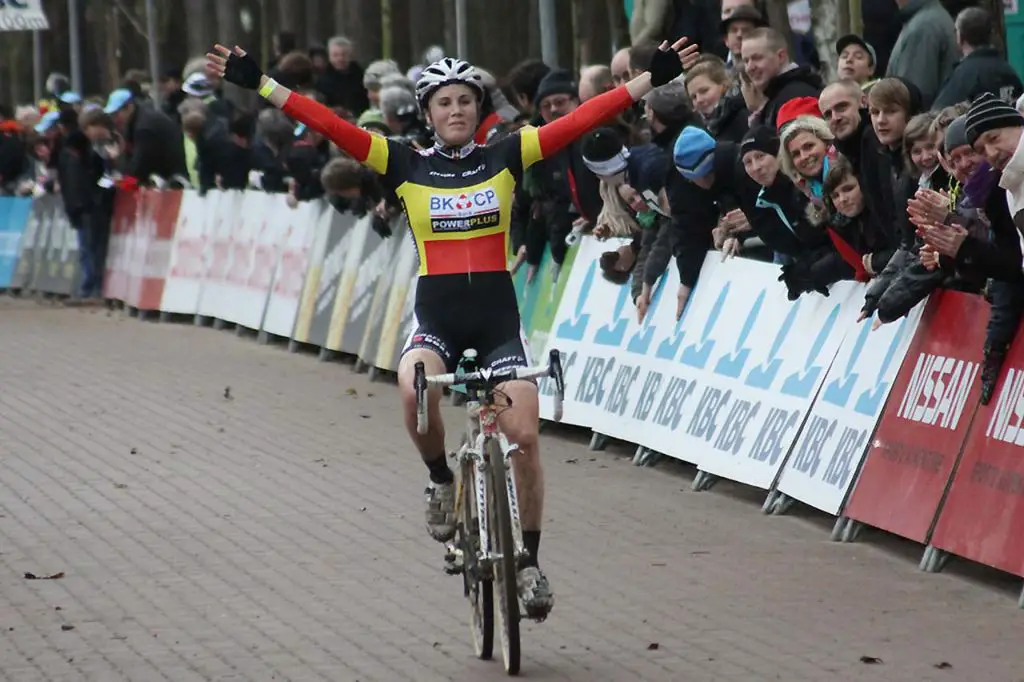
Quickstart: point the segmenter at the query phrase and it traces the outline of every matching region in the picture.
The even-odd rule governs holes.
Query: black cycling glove
[[[657,49],[652,57],[649,69],[652,85],[658,87],[666,84],[678,78],[683,72],[682,63],[677,52],[671,49],[665,50]]]
[[[249,54],[242,56],[233,53],[228,57],[225,69],[224,80],[243,88],[250,90],[257,90],[264,74],[255,59]]]

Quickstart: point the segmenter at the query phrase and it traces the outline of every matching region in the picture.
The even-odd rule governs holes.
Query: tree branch
[[[125,6],[123,0],[112,0],[115,6],[125,17],[132,26],[139,34],[144,39],[148,41],[148,34],[146,29],[128,10]]]

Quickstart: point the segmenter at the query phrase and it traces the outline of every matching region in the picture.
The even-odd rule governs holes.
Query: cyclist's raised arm
[[[218,44],[213,52],[207,54],[208,68],[228,81],[246,89],[255,90],[270,103],[279,108],[287,115],[328,138],[347,154],[382,176],[388,172],[389,146],[386,139],[352,124],[334,114],[330,109],[316,101],[292,91],[265,75],[255,61],[237,46],[232,50]]]
[[[545,158],[549,158],[586,133],[626,110],[649,93],[654,87],[668,83],[682,74],[684,65],[688,65],[696,59],[698,51],[697,45],[688,45],[688,39],[684,37],[670,46],[665,42],[655,54],[650,69],[625,84],[591,99],[581,105],[571,113],[539,128],[527,128],[521,131],[521,149],[524,169]]]

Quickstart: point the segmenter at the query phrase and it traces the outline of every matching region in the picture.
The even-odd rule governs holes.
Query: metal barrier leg
[[[368,377],[371,382],[376,382],[379,376],[379,372],[378,368],[374,366],[370,366],[368,370]]]
[[[320,348],[318,355],[318,360],[322,362],[331,360],[334,356],[334,352],[326,348]]]
[[[288,343],[288,352],[293,353],[298,352],[300,347],[298,342],[291,338]]]
[[[776,500],[772,512],[775,515],[784,515],[790,510],[795,503],[795,499],[781,492]]]
[[[842,541],[846,543],[857,541],[856,540],[863,528],[863,524],[852,519],[850,519],[847,524],[843,536]]]
[[[358,357],[353,365],[353,371],[357,373],[363,373],[367,372],[368,368],[368,364]]]
[[[645,457],[641,463],[641,466],[648,467],[653,467],[662,459],[663,455],[655,450],[648,449]]]
[[[696,491],[701,491],[703,484],[704,480],[707,475],[705,472],[698,470],[697,474],[694,479],[691,485],[691,490]]]
[[[931,559],[931,555],[934,549],[931,545],[927,545],[925,549],[919,562],[919,571],[927,571],[927,568],[930,563]]]
[[[161,311],[159,314],[158,320],[161,324],[170,321],[170,314],[166,312]]]
[[[1018,607],[1022,609],[1024,609],[1024,590],[1023,588],[1020,596],[1018,600]]]
[[[608,437],[594,431],[590,442],[589,449],[592,451],[602,451],[606,448],[608,441]]]
[[[257,343],[261,345],[265,345],[269,343],[269,335],[266,331],[262,330],[257,333],[257,337],[256,339]]]
[[[633,465],[640,466],[646,454],[647,449],[643,446],[637,446],[632,461]]]
[[[144,321],[149,319],[152,311],[138,309],[137,316],[140,321]]]
[[[769,490],[761,509],[762,513],[768,514],[772,512],[774,508],[776,499],[780,493],[776,490]]]
[[[708,491],[712,489],[721,479],[717,476],[713,474],[708,473],[705,478],[702,489],[704,491]]]
[[[225,329],[227,326],[227,322],[220,318],[215,318],[212,325],[214,329],[219,331]]]
[[[836,520],[830,535],[830,541],[837,542],[841,541],[844,530],[849,521],[849,519],[840,515]]]

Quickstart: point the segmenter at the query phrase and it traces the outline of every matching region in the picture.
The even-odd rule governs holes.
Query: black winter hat
[[[534,100],[534,105],[538,106],[543,99],[551,95],[564,94],[574,97],[578,97],[578,86],[570,72],[563,69],[557,69],[549,72],[540,82],[537,89]]]
[[[597,175],[613,175],[623,171],[626,167],[629,154],[618,131],[610,127],[602,127],[589,134],[583,139],[581,149],[583,159],[589,170]]]
[[[780,139],[773,129],[764,125],[758,125],[749,130],[743,138],[740,144],[741,157],[747,153],[753,151],[759,151],[772,156],[777,156],[780,149]]]
[[[966,137],[969,144],[973,145],[982,134],[991,130],[1014,127],[1024,127],[1024,117],[1011,105],[1001,100],[992,93],[984,93],[975,99],[966,115]]]

